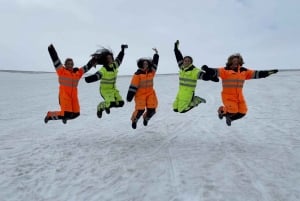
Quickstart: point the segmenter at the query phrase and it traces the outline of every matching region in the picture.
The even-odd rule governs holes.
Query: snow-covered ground
[[[58,86],[56,73],[20,73],[0,72],[0,201],[7,201],[140,201],[300,201],[300,89],[300,71],[280,72],[265,79],[246,81],[244,92],[249,108],[247,116],[228,127],[223,120],[218,120],[216,111],[221,103],[220,93],[221,83],[198,81],[196,94],[207,99],[207,104],[202,104],[184,115],[172,112],[172,104],[178,89],[178,75],[156,75],[155,86],[159,101],[157,113],[145,128],[140,121],[136,130],[132,130],[130,119],[134,106],[134,102],[126,103],[123,108],[112,109],[110,115],[104,114],[102,120],[96,117],[96,107],[101,98],[98,91],[99,82],[87,84],[82,79],[79,86],[79,96],[81,107],[81,116],[65,125],[60,121],[51,121],[44,125],[43,119],[47,111],[59,109],[58,100]],[[126,96],[131,76],[118,77],[118,86],[124,99]]]

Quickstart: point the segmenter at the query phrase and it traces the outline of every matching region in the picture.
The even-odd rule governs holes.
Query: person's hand
[[[80,70],[78,69],[80,68],[75,67],[73,69],[74,74],[75,73]]]
[[[217,75],[215,70],[211,68],[210,69],[207,65],[203,65],[201,68],[201,70],[205,71],[205,76],[204,80],[210,80],[215,82],[219,82],[219,79]]]
[[[215,82],[219,82],[219,78],[216,76],[215,76],[211,78],[211,81]]]
[[[155,52],[155,54],[158,54],[158,52],[157,48],[152,48]]]
[[[174,48],[177,49],[179,48],[179,40],[176,40],[175,45],[174,43]]]
[[[97,61],[97,57],[96,56],[92,56],[92,57],[88,62],[87,66],[90,67],[95,67],[96,69]]]
[[[122,51],[124,51],[124,49],[128,48],[128,45],[126,44],[122,44],[121,47]]]
[[[276,69],[272,69],[274,70],[270,70],[268,71],[269,75],[277,73],[279,71]]]
[[[207,65],[203,65],[201,68],[202,70],[207,71],[208,70],[208,66]]]
[[[52,43],[47,47],[50,48],[54,48],[53,44]]]

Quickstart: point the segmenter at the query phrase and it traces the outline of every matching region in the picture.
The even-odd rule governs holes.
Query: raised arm
[[[156,71],[157,69],[158,64],[159,60],[158,50],[155,48],[152,49],[156,52],[155,53],[153,56],[152,63],[152,67],[151,65],[152,70]]]
[[[174,45],[174,50],[176,59],[179,67],[183,64],[183,58],[182,54],[179,49],[179,40],[177,40]]]
[[[63,66],[60,60],[54,47],[53,44],[50,44],[48,47],[48,51],[52,60],[54,66],[57,71],[59,68],[63,67]]]
[[[116,58],[116,60],[115,60],[118,66],[120,66],[124,57],[125,52],[124,51],[127,47],[128,49],[128,45],[126,44],[122,44],[121,46],[121,50]]]
[[[90,70],[93,66],[95,67],[97,63],[97,61],[96,57],[93,56],[88,62],[85,66],[82,67],[84,73],[85,73]]]

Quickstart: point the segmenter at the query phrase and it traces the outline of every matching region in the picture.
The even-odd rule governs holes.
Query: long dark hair
[[[137,64],[138,68],[143,68],[143,62],[146,61],[148,62],[148,67],[150,68],[152,65],[152,58],[141,58],[137,60]]]
[[[107,56],[110,55],[111,55],[113,59],[114,59],[112,50],[102,47],[103,48],[98,49],[96,52],[91,55],[91,56],[96,57],[97,61],[97,64],[104,65],[108,64],[107,63]]]

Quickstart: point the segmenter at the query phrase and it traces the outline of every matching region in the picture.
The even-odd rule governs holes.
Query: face
[[[113,63],[113,60],[112,55],[107,55],[107,63],[109,64]]]
[[[186,67],[190,65],[191,63],[192,65],[192,61],[189,57],[185,57],[183,61],[183,66]]]
[[[231,68],[234,69],[238,68],[239,64],[239,58],[233,58]]]
[[[73,69],[74,64],[72,60],[68,60],[65,64],[65,68],[70,71],[74,70]]]
[[[149,65],[147,61],[143,61],[143,70],[146,70],[147,69]]]

